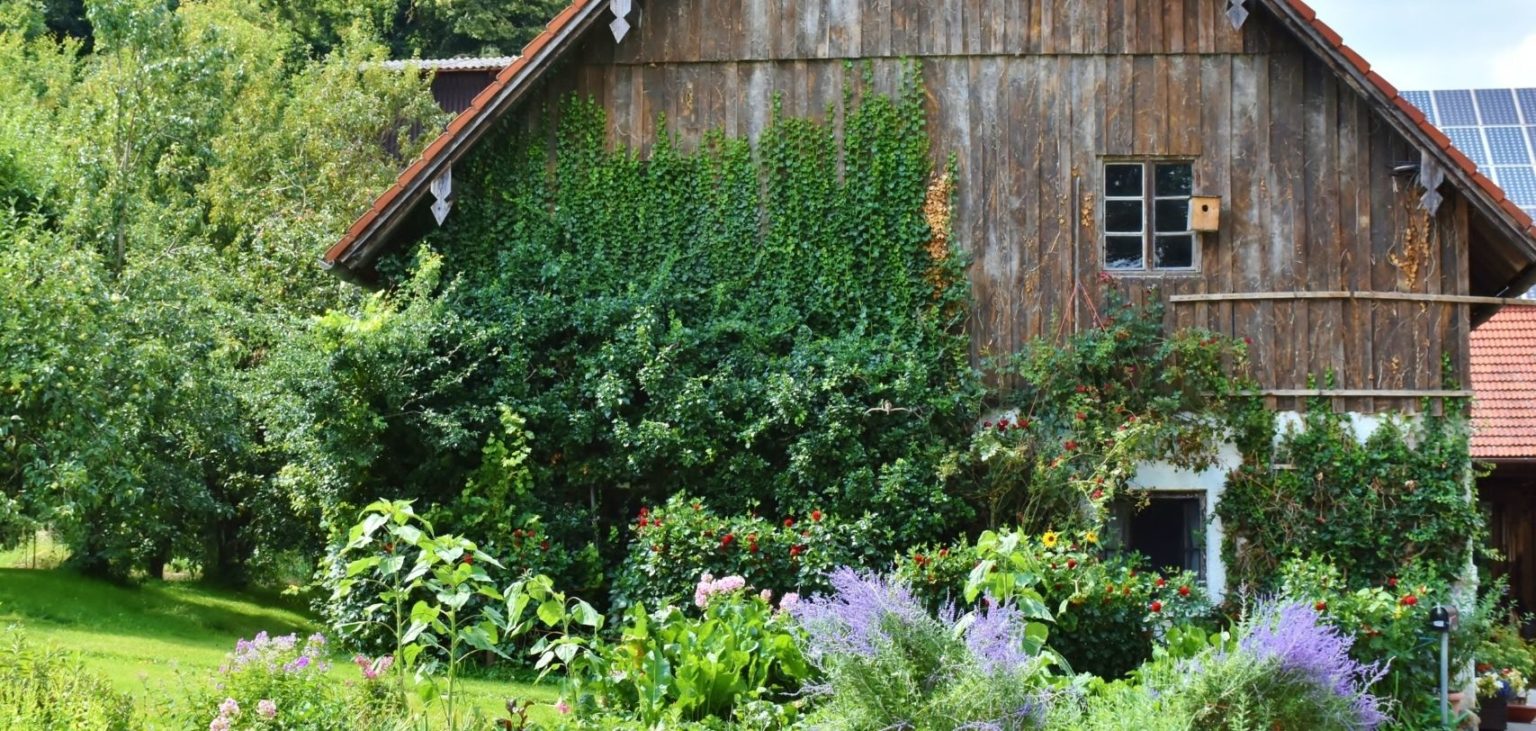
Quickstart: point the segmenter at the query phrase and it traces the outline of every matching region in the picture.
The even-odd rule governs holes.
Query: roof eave
[[[1356,91],[1380,108],[1381,115],[1394,130],[1433,157],[1447,171],[1447,176],[1497,234],[1506,239],[1524,258],[1527,265],[1506,287],[1505,291],[1522,290],[1536,281],[1536,223],[1505,197],[1497,185],[1476,170],[1476,165],[1454,147],[1449,138],[1430,127],[1422,112],[1400,95],[1397,89],[1374,71],[1364,59],[1343,43],[1340,36],[1317,17],[1315,12],[1301,0],[1263,0],[1264,4],[1280,22],[1324,61],[1333,71]]]
[[[497,80],[476,98],[417,159],[353,226],[342,239],[322,256],[321,266],[344,279],[367,279],[380,250],[388,245],[391,236],[428,192],[431,182],[464,156],[499,119],[503,110],[519,101],[557,59],[590,28],[607,5],[600,0],[576,0],[550,22],[545,31],[529,43],[517,60],[499,73]]]

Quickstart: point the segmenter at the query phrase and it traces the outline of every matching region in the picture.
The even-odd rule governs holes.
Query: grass
[[[104,677],[120,690],[142,699],[146,693],[172,689],[181,681],[177,673],[203,679],[216,670],[237,639],[251,637],[263,630],[276,634],[298,633],[301,637],[318,629],[311,617],[292,598],[269,594],[233,592],[186,582],[148,582],[131,588],[88,579],[64,570],[0,569],[0,626],[20,623],[27,637],[38,644],[51,644],[78,654],[88,668]],[[552,703],[556,695],[552,688],[514,682],[469,678],[462,686],[468,701],[490,714],[499,714],[508,696]],[[332,673],[339,678],[355,676],[357,669],[345,658],[338,658]]]

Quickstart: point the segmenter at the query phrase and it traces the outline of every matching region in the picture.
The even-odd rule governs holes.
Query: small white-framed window
[[[1198,239],[1191,227],[1191,199],[1193,192],[1193,164],[1188,161],[1120,161],[1105,161],[1103,180],[1103,262],[1105,269],[1120,272],[1192,272],[1198,269]]]

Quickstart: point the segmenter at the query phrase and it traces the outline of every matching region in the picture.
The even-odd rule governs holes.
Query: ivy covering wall
[[[594,509],[609,521],[683,490],[726,512],[761,510],[801,514],[817,508],[853,518],[871,512],[879,524],[875,546],[938,536],[971,513],[939,478],[939,461],[967,443],[982,394],[960,327],[969,293],[962,262],[924,217],[930,189],[947,187],[931,160],[919,77],[913,67],[895,95],[846,100],[839,133],[827,124],[776,113],[756,144],[714,133],[695,151],[684,151],[664,136],[646,158],[606,145],[606,115],[590,101],[571,97],[540,130],[507,125],[454,172],[459,201],[447,225],[423,243],[443,254],[451,309],[480,328],[496,351],[489,363],[466,375],[478,400],[506,406],[524,417],[533,439],[535,482],[548,502]],[[402,274],[411,259],[402,256],[393,263]]]

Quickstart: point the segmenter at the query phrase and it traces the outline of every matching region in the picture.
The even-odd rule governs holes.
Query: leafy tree
[[[222,0],[178,6],[145,0],[105,0],[85,5],[95,31],[95,53],[79,55],[79,44],[36,33],[34,22],[0,26],[0,190],[5,208],[35,213],[5,219],[6,322],[0,325],[0,352],[25,354],[4,364],[7,416],[0,484],[14,529],[41,523],[69,541],[75,562],[93,572],[123,577],[139,570],[157,571],[173,556],[202,562],[208,574],[239,580],[250,562],[265,563],[305,534],[305,525],[292,520],[278,474],[281,459],[252,415],[252,375],[269,350],[313,315],[354,300],[358,294],[317,272],[310,262],[319,242],[338,236],[357,208],[399,169],[384,139],[439,122],[422,77],[379,69],[383,49],[359,34],[322,60],[309,60],[305,45],[253,2]],[[406,137],[397,148],[409,154],[420,141]]]

